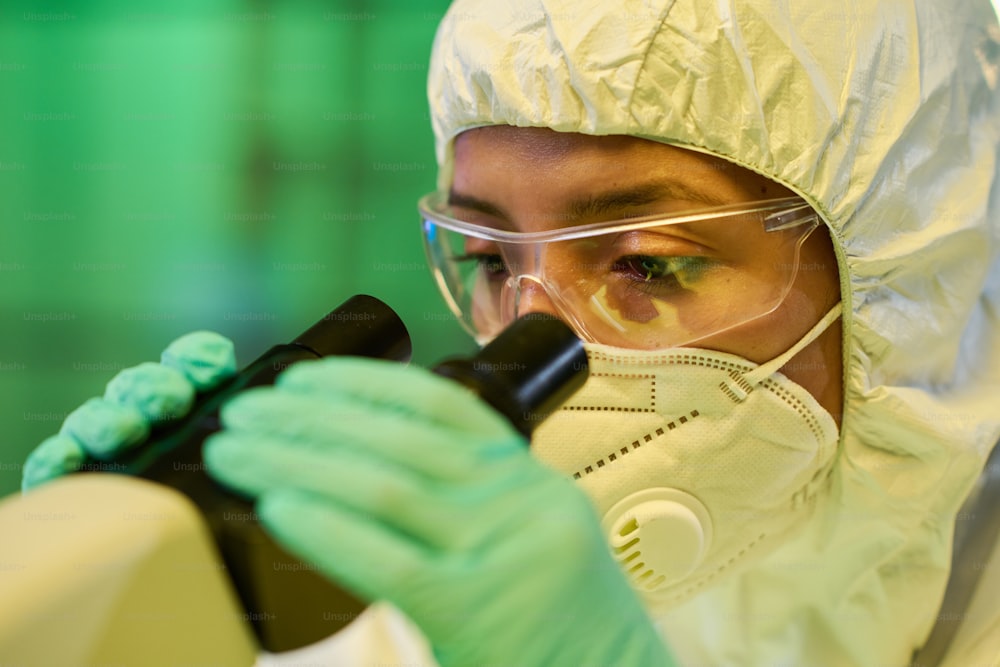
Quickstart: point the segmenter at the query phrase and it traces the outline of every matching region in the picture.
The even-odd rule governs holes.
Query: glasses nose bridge
[[[589,266],[579,252],[579,243],[547,240],[524,244],[512,244],[501,250],[510,274],[504,285],[503,312],[506,319],[510,321],[530,312],[541,312],[575,320],[575,316],[568,310],[562,293],[564,289],[581,280],[580,272],[588,270]]]
[[[535,272],[515,274],[507,279],[504,286],[503,303],[503,311],[511,321],[530,312],[542,312],[558,316],[561,314],[555,305],[554,296],[541,278]]]
[[[544,243],[535,242],[531,243],[499,243],[500,254],[506,265],[511,276],[516,279],[526,275],[532,276],[539,280],[543,278],[543,271]]]

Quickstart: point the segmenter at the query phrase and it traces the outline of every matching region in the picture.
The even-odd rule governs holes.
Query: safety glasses
[[[819,223],[816,213],[800,198],[786,198],[574,226],[533,227],[532,231],[511,231],[459,220],[448,205],[446,193],[434,192],[418,201],[427,255],[436,280],[451,310],[480,344],[489,341],[519,315],[539,307],[534,300],[543,298],[584,340],[633,349],[657,349],[686,345],[775,311],[792,289],[798,266],[801,245]]]

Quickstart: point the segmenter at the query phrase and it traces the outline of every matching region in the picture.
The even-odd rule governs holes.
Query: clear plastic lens
[[[795,199],[732,211],[713,212],[667,219],[645,219],[519,234],[466,224],[429,207],[427,197],[422,203],[426,249],[439,284],[455,313],[479,341],[488,341],[518,316],[519,292],[527,280],[543,288],[559,313],[588,340],[621,347],[655,349],[687,344],[773,311],[789,293],[797,270],[799,245],[817,224],[815,215],[802,215],[803,201]]]

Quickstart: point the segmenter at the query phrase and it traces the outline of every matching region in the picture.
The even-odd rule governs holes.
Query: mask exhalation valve
[[[711,519],[705,506],[691,495],[677,489],[660,487],[641,490],[629,495],[617,503],[606,513],[602,523],[608,534],[613,553],[636,589],[652,593],[688,575],[701,563],[710,546],[712,536]]]

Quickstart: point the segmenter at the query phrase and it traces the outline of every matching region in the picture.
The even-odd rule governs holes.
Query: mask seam
[[[785,389],[778,383],[771,379],[766,379],[759,386],[766,389],[779,399],[786,403],[790,407],[806,422],[810,430],[813,434],[817,442],[822,446],[823,440],[822,436],[823,430],[817,418],[808,410],[803,402]]]
[[[726,360],[707,360],[698,356],[698,353],[666,352],[661,355],[653,357],[649,356],[636,356],[608,353],[598,350],[587,350],[588,355],[593,359],[604,362],[661,366],[665,364],[670,365],[698,366],[727,371],[748,372],[754,368],[746,364]]]
[[[676,430],[701,414],[695,409],[684,415],[675,418],[665,424],[666,430],[662,427],[646,433],[632,441],[629,445],[618,447],[616,451],[606,454],[577,470],[571,475],[574,480],[580,479],[616,462],[619,456],[624,456],[637,450],[645,443],[649,443],[670,431]],[[812,434],[820,452],[824,442],[823,431],[818,419],[807,410],[805,404],[773,380],[767,379],[758,386],[769,392],[796,412]],[[602,411],[599,409],[591,408],[583,411]],[[810,479],[803,488],[815,481]],[[655,412],[655,410],[643,410],[640,412]],[[623,412],[627,410],[617,410]]]
[[[619,447],[617,452],[612,452],[574,472],[572,476],[574,480],[581,479],[585,476],[592,474],[605,467],[616,462],[620,456],[625,456],[641,448],[644,444],[649,443],[668,432],[674,430],[698,417],[700,413],[696,410],[692,410],[686,415],[682,415],[665,424],[666,430],[662,427],[646,433],[632,441],[631,444]]]
[[[664,603],[673,603],[688,598],[697,590],[707,585],[715,578],[729,570],[740,561],[758,545],[763,542],[769,537],[769,533],[761,533],[758,537],[748,544],[729,560],[712,571],[707,573],[684,589],[665,599]]]
[[[604,406],[563,406],[566,411],[588,412],[608,412],[631,413],[656,413],[656,376],[652,374],[598,373],[590,373],[589,378],[599,377],[610,378],[650,380],[650,407],[646,408],[631,408]]]

